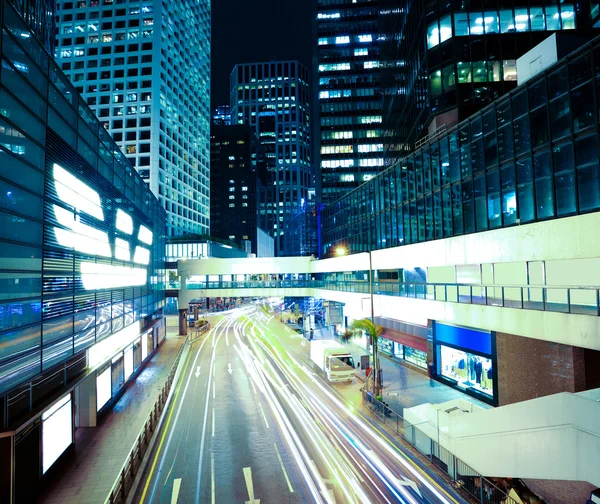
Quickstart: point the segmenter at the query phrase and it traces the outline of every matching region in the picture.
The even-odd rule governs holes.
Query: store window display
[[[411,347],[405,346],[404,349],[404,359],[409,362],[419,367],[423,368],[427,368],[427,354],[424,352]]]
[[[461,388],[470,388],[493,398],[494,387],[493,380],[492,360],[484,357],[446,346],[440,344],[439,349],[439,373],[447,378],[456,381],[457,386]]]
[[[393,342],[385,338],[379,336],[378,341],[378,347],[380,351],[386,354],[394,356],[394,346]]]

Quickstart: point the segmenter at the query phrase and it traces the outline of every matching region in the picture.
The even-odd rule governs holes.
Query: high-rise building
[[[393,35],[400,11],[397,2],[384,0],[370,1],[343,0],[336,2],[320,1],[317,6],[316,24],[318,63],[318,94],[320,121],[320,176],[322,201],[326,203],[332,202],[371,178],[396,159],[403,147],[394,124],[390,122],[393,118],[392,101],[383,99],[387,95],[395,96],[398,88],[396,75],[399,64],[394,49],[394,41],[386,32],[391,29]]]
[[[22,18],[44,46],[51,54],[54,50],[55,36],[55,8],[56,0],[11,0],[13,5]]]
[[[217,125],[231,125],[231,120],[230,105],[219,105],[213,110],[212,119],[212,124]]]
[[[270,241],[272,250],[272,239],[265,230],[266,222],[260,222],[260,209],[264,205],[266,173],[260,159],[258,141],[256,136],[249,125],[212,125],[211,130],[211,236],[232,241],[259,257],[264,249],[258,241]]]
[[[53,464],[74,444],[75,427],[93,427],[97,417],[113,405],[122,389],[149,359],[166,334],[162,311],[165,301],[164,281],[165,213],[158,201],[45,48],[9,2],[0,2],[0,24],[3,30],[0,76],[0,253],[2,272],[0,286],[0,457],[3,475],[0,479],[0,503],[35,502],[41,480],[51,478],[58,468]]]
[[[236,65],[231,75],[231,108],[232,124],[249,124],[258,137],[268,175],[267,206],[264,211],[269,232],[275,238],[275,255],[299,255],[302,251],[294,249],[298,240],[288,239],[285,231],[287,223],[297,214],[308,199],[308,191],[313,187],[313,176],[311,160],[309,73],[307,69],[297,61],[280,61],[274,62],[243,64]]]
[[[57,41],[55,53],[57,61],[145,181],[160,200],[167,212],[167,231],[169,236],[191,233],[200,234],[208,233],[209,226],[210,28],[210,2],[186,0],[165,2],[131,0],[111,1],[82,0],[75,2],[57,1]],[[118,180],[118,188],[126,182]]]
[[[550,1],[541,5],[526,1],[514,6],[484,8],[432,0],[426,3],[406,0],[403,6],[396,35],[398,54],[397,58],[402,64],[401,92],[397,96],[400,134],[413,149],[415,141],[442,128],[450,128],[517,86],[517,71],[516,60],[553,33],[558,33],[560,43],[559,54],[565,54],[575,46],[594,35],[600,13],[597,8],[577,8],[574,2]]]

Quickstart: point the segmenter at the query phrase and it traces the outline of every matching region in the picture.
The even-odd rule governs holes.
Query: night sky
[[[212,84],[211,97],[212,107],[221,104],[229,104],[229,76],[235,64],[276,60],[298,60],[310,69],[311,57],[311,6],[314,0],[212,0]]]

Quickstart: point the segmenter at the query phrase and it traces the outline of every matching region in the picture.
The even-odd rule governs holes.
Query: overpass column
[[[188,291],[186,282],[187,272],[183,265],[183,261],[178,261],[177,265],[178,267],[178,274],[180,277],[180,283],[181,283],[178,297],[179,315],[179,335],[183,336],[187,335],[188,327],[188,322],[187,318],[189,306],[190,294]]]

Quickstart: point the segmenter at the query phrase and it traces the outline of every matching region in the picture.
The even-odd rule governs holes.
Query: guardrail
[[[192,341],[187,336],[185,341],[178,353],[172,366],[166,381],[160,391],[159,396],[153,406],[131,450],[128,455],[110,492],[104,504],[117,504],[124,503],[135,479],[137,473],[141,466],[145,453],[148,448],[153,434],[158,424],[162,413],[169,400],[169,396],[171,389],[181,357],[185,348]]]
[[[507,493],[491,481],[482,476],[435,441],[422,432],[383,402],[378,400],[363,387],[362,392],[363,404],[381,420],[388,428],[392,429],[397,436],[401,437],[432,463],[447,474],[452,480],[454,487],[466,492],[483,504],[518,504]]]
[[[600,289],[593,287],[508,286],[473,284],[407,283],[375,281],[373,285],[373,293],[377,295],[386,295],[420,299],[523,309],[598,316],[600,312]],[[266,280],[264,281],[226,281],[192,282],[187,283],[187,289],[221,289],[308,288],[369,294],[369,284],[365,281],[294,280]]]

